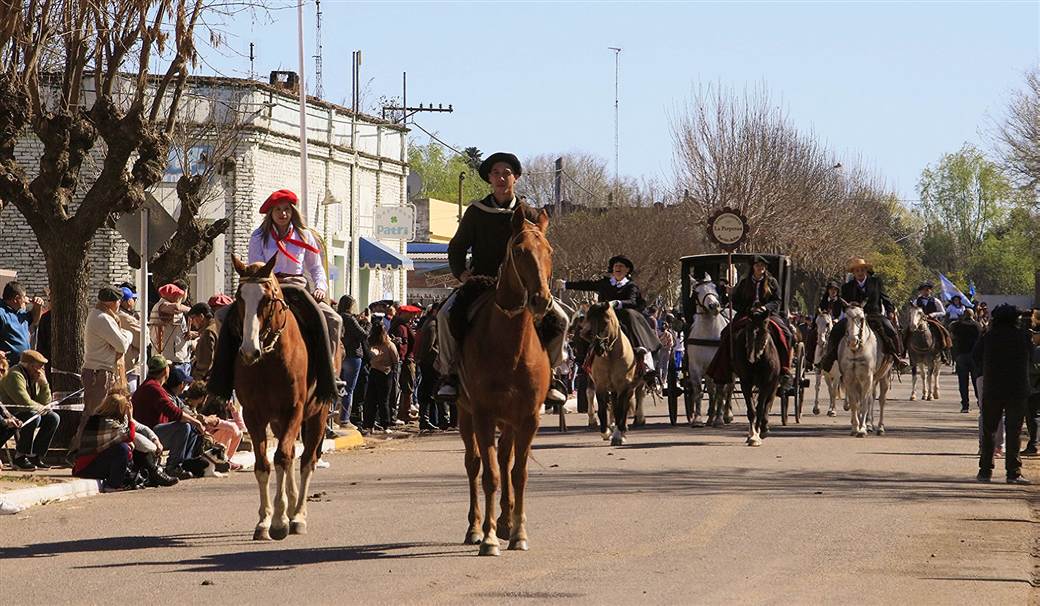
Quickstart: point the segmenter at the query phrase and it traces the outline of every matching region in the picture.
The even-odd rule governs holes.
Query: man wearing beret
[[[81,417],[70,451],[76,450],[87,421],[112,387],[125,382],[125,377],[117,376],[117,369],[123,365],[118,363],[128,350],[132,340],[132,335],[130,331],[121,327],[117,315],[122,293],[107,285],[99,290],[96,305],[88,314],[84,336],[84,359],[81,377],[83,388],[84,411]]]
[[[482,162],[478,171],[482,179],[491,185],[492,193],[480,200],[471,203],[464,214],[455,234],[448,245],[448,259],[452,274],[463,283],[471,276],[485,276],[496,277],[506,254],[508,243],[512,235],[511,216],[520,203],[515,194],[516,181],[522,174],[521,161],[512,153],[498,152],[491,155]],[[455,363],[457,352],[457,344],[451,332],[449,318],[455,297],[449,297],[439,310],[437,323],[440,367],[444,381],[436,397],[442,400],[454,400],[457,396]],[[553,369],[565,361],[564,342],[568,317],[554,300],[547,313],[556,315],[563,330],[546,347]],[[551,402],[563,402],[566,398],[560,390],[553,387],[546,398]],[[467,267],[466,254],[470,253],[470,261]]]
[[[17,469],[28,471],[49,468],[43,460],[49,448],[60,419],[57,413],[46,406],[50,403],[51,391],[44,373],[44,367],[48,361],[41,353],[30,349],[21,353],[19,363],[0,379],[0,444],[5,443],[14,432],[18,432],[16,447],[17,453],[13,463]],[[14,410],[7,410],[8,405]]]

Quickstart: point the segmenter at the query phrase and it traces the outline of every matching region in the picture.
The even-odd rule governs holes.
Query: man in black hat
[[[1029,484],[1030,482],[1021,476],[1020,436],[1030,392],[1029,373],[1033,349],[1029,332],[1019,326],[1019,311],[1014,305],[1003,304],[993,310],[991,328],[978,341],[973,352],[974,364],[982,379],[982,428],[978,480],[985,483],[991,481],[994,464],[995,434],[1002,416],[1005,422],[1005,465],[1007,482],[1013,484]]]
[[[478,170],[482,179],[491,185],[492,192],[484,198],[470,203],[448,247],[448,259],[452,274],[463,283],[472,276],[497,277],[499,268],[505,258],[509,241],[512,236],[511,218],[520,203],[515,194],[516,181],[522,174],[522,165],[515,155],[507,152],[496,152],[482,162]],[[443,400],[454,400],[457,396],[457,380],[455,367],[457,344],[451,331],[449,318],[455,300],[453,295],[446,300],[438,313],[437,323],[440,371],[444,378],[436,398]],[[554,369],[565,361],[564,343],[568,321],[567,315],[554,300],[546,313],[556,315],[564,329],[546,345],[551,365]],[[557,403],[567,400],[562,391],[554,386],[549,391],[547,401]],[[468,252],[471,257],[468,266],[466,259]]]

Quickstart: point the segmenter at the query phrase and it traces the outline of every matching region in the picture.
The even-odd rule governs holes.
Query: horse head
[[[720,314],[721,308],[721,303],[717,288],[710,276],[706,275],[702,281],[698,282],[693,291],[695,307],[698,313],[702,312],[712,316]]]
[[[834,325],[834,320],[828,311],[822,311],[816,316],[815,325],[817,332],[817,344],[824,347],[829,337]]]
[[[500,269],[499,287],[496,296],[496,303],[500,310],[511,316],[517,315],[525,309],[529,309],[536,318],[543,318],[552,303],[549,281],[552,274],[552,248],[547,239],[546,234],[549,223],[548,215],[544,209],[537,213],[522,202],[512,214],[512,236],[507,247],[506,256]]]
[[[614,346],[620,333],[620,326],[617,316],[608,302],[594,304],[590,307],[585,317],[585,321],[582,331],[582,337],[592,345],[594,353],[601,356],[606,355]]]
[[[853,304],[849,306],[846,312],[847,329],[845,338],[847,341],[849,349],[853,351],[857,351],[862,347],[865,340],[865,332],[867,328],[866,316],[861,306]]]
[[[744,332],[747,360],[749,364],[753,364],[765,355],[767,347],[771,339],[767,325],[769,314],[767,310],[754,310],[749,316],[750,321]]]
[[[287,312],[288,307],[276,278],[272,273],[277,258],[277,254],[266,263],[255,263],[247,266],[236,256],[232,256],[233,266],[240,279],[236,297],[236,305],[233,311],[242,328],[242,342],[239,353],[245,364],[252,365],[259,361],[262,355],[272,350],[277,342],[285,325],[285,319],[283,315],[280,327],[275,327],[276,317]]]

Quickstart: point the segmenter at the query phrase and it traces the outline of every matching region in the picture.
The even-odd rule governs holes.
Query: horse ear
[[[234,269],[238,275],[242,275],[245,271],[246,267],[245,265],[236,255],[232,254],[232,261]]]
[[[539,229],[543,234],[546,233],[547,229],[549,225],[549,218],[548,214],[544,208],[542,208],[538,215],[537,220],[537,225]]]
[[[257,277],[266,278],[270,276],[274,268],[277,258],[277,251],[270,259],[261,269]]]

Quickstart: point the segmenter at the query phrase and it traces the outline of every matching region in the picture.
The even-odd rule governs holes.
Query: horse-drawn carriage
[[[769,271],[779,282],[781,303],[780,314],[786,317],[790,307],[792,266],[790,256],[740,253],[736,254],[706,254],[681,257],[681,287],[680,308],[684,325],[685,340],[681,365],[676,367],[675,355],[669,361],[667,393],[670,420],[673,425],[678,421],[678,397],[683,395],[688,423],[700,416],[700,397],[704,390],[701,373],[691,371],[692,354],[698,351],[709,356],[718,345],[718,338],[703,338],[694,328],[699,316],[705,322],[717,322],[724,326],[731,318],[731,310],[715,309],[714,303],[704,303],[716,292],[720,302],[727,299],[725,285],[734,286],[739,278],[748,274],[755,257],[766,258]],[[798,386],[780,393],[782,423],[787,424],[789,410],[793,410],[796,422],[800,421],[803,397],[804,358],[801,343],[795,343],[792,385]],[[727,402],[726,422],[730,421]],[[708,332],[717,336],[719,330]]]

